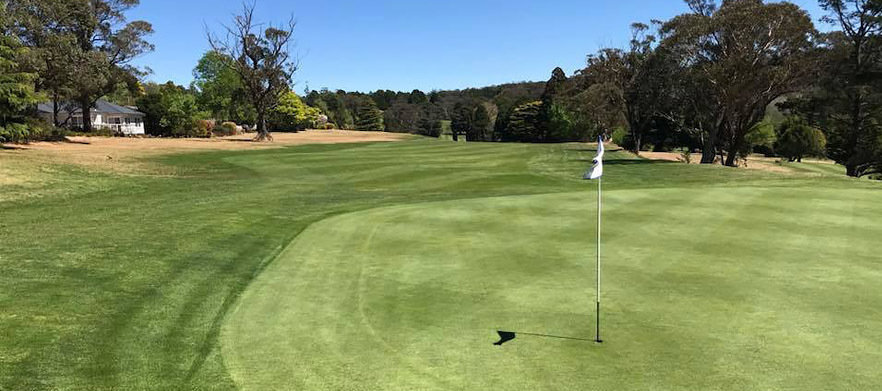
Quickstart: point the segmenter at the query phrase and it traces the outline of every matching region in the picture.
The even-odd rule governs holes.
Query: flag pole
[[[597,201],[597,226],[596,259],[596,337],[595,342],[599,343],[603,342],[601,338],[600,331],[601,299],[601,254],[600,250],[601,240],[601,226],[602,204],[602,176],[598,180],[598,185],[597,192],[598,196]]]
[[[602,185],[604,146],[603,134],[598,137],[597,155],[594,159],[594,165],[589,172],[585,174],[584,179],[589,180],[597,179],[597,219],[596,242],[596,303],[596,333],[595,342],[602,343],[600,331],[601,301],[601,232],[602,210]]]

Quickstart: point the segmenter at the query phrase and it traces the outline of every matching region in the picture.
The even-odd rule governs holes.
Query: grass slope
[[[255,277],[306,227],[336,215],[387,206],[489,197],[582,191],[591,187],[577,178],[589,163],[592,151],[565,146],[480,144],[456,144],[428,141],[414,141],[390,144],[309,146],[249,152],[213,152],[153,158],[147,163],[165,165],[164,176],[128,176],[97,173],[83,169],[29,162],[26,157],[0,156],[0,173],[14,164],[16,172],[40,178],[36,181],[0,183],[0,286],[0,390],[235,389],[231,372],[239,379],[245,361],[234,361],[232,372],[219,350],[219,335],[228,313]],[[609,189],[705,188],[709,186],[824,189],[833,194],[849,194],[857,188],[876,190],[876,184],[812,176],[782,176],[713,167],[690,167],[674,164],[656,164],[613,153],[606,181]],[[422,225],[426,237],[450,238],[443,228]],[[454,244],[467,252],[470,238],[465,236]],[[852,304],[843,303],[841,312],[851,312]],[[339,367],[341,362],[327,362],[329,368]],[[868,272],[878,270],[870,261]]]

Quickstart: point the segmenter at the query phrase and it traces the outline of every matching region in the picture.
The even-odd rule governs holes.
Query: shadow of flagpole
[[[500,346],[510,341],[515,339],[518,335],[558,339],[578,341],[585,342],[596,342],[592,339],[588,339],[575,337],[561,336],[537,333],[517,332],[506,331],[498,330],[497,332],[500,338],[500,340],[492,344]]]

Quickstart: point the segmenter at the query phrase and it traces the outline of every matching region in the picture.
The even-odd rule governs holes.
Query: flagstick
[[[595,342],[599,343],[603,342],[600,335],[600,314],[601,300],[600,296],[601,292],[601,252],[600,254],[601,224],[602,198],[602,176],[598,180],[598,187],[597,192],[598,196],[597,203],[597,222],[596,273],[596,337]]]

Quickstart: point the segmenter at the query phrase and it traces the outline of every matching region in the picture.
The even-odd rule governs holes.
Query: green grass
[[[821,175],[838,176],[846,175],[846,169],[842,166],[837,164],[818,162],[813,162],[807,161],[802,163],[792,162],[782,162],[781,165],[801,173],[805,173]]]
[[[259,389],[771,389],[792,388],[867,389],[882,381],[874,367],[880,360],[880,258],[875,251],[882,228],[876,183],[810,175],[789,175],[645,161],[614,152],[607,168],[606,277],[607,345],[524,336],[500,348],[491,345],[496,328],[582,338],[591,336],[593,184],[578,180],[594,152],[575,145],[460,144],[419,140],[390,144],[309,146],[249,152],[217,152],[168,156],[155,161],[177,171],[177,176],[116,176],[77,169],[37,167],[43,187],[2,186],[0,216],[0,390]]]

